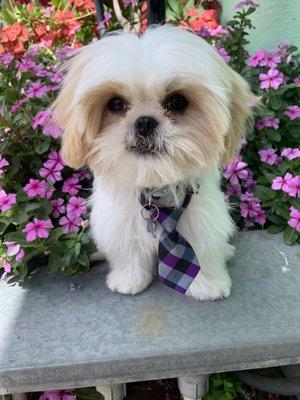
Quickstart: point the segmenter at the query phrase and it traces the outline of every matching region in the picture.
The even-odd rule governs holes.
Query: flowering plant
[[[89,255],[94,249],[88,234],[88,214],[87,199],[90,194],[91,177],[88,171],[73,171],[64,164],[60,157],[59,148],[60,129],[52,121],[50,107],[58,92],[63,75],[60,65],[81,46],[99,35],[96,28],[95,13],[92,2],[79,0],[61,1],[52,0],[50,6],[26,1],[4,2],[0,10],[7,24],[0,28],[0,180],[0,266],[6,277],[10,272],[23,278],[34,268],[42,264],[47,264],[51,270],[60,270],[69,275],[90,269]],[[258,6],[253,0],[246,0],[238,3],[236,16],[225,27],[218,24],[218,1],[180,1],[169,1],[167,15],[169,22],[191,28],[213,45],[226,62],[243,75],[250,84],[254,95],[252,103],[261,102],[256,112],[255,128],[243,142],[241,154],[231,163],[224,167],[224,180],[225,198],[232,205],[233,215],[240,228],[267,227],[270,233],[282,232],[286,243],[292,244],[300,241],[300,154],[299,143],[300,121],[300,70],[296,48],[286,43],[269,52],[259,50],[250,56],[245,49],[248,30],[252,28],[250,16]],[[125,0],[119,10],[105,5],[103,26],[110,30],[130,24],[133,29],[143,31],[146,25],[146,3],[134,0]]]

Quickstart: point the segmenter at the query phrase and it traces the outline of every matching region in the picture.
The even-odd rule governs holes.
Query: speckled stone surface
[[[213,302],[199,302],[179,295],[158,282],[153,283],[143,294],[131,297],[110,293],[105,284],[106,264],[102,264],[86,274],[69,278],[48,272],[46,268],[37,271],[28,282],[21,285],[0,284],[0,393],[37,390],[48,388],[67,388],[101,384],[108,382],[121,382],[170,377],[181,375],[300,363],[300,246],[288,247],[284,245],[280,236],[269,235],[264,231],[239,234],[235,240],[237,247],[236,255],[229,266],[233,280],[233,291],[229,299]],[[71,292],[68,285],[73,282],[82,286],[82,291]]]

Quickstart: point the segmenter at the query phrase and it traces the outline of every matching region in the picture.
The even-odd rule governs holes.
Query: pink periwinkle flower
[[[66,164],[63,161],[59,152],[55,151],[51,151],[48,155],[49,160],[51,160],[55,165],[56,170],[60,170],[60,171],[64,168]]]
[[[262,149],[258,151],[259,156],[261,161],[266,163],[270,165],[276,165],[278,162],[278,155],[276,154],[276,150],[272,148],[267,148],[269,149]]]
[[[9,164],[9,162],[4,158],[0,155],[0,174],[3,173],[3,168],[7,167]]]
[[[63,216],[63,217],[59,219],[59,223],[62,227],[65,234],[77,232],[79,231],[81,224],[82,220],[83,221],[81,217],[77,217],[69,215],[70,216]]]
[[[300,232],[300,210],[297,209],[293,207],[291,207],[290,210],[290,217],[291,217],[288,221],[288,225],[290,226],[297,231]]]
[[[259,7],[260,6],[257,2],[256,4],[253,0],[246,0],[239,2],[235,7],[235,9],[241,9],[245,7],[250,7],[255,9]]]
[[[281,155],[286,157],[290,160],[292,160],[300,157],[300,149],[298,148],[286,148],[282,151]]]
[[[3,267],[6,274],[7,274],[11,273],[12,270],[12,266],[9,261],[5,260],[1,261],[3,262]]]
[[[221,25],[218,25],[217,28],[211,29],[210,28],[210,32],[209,30],[211,36],[227,36],[229,32],[228,31],[228,30]]]
[[[219,48],[221,49],[217,49],[218,54],[222,57],[225,62],[228,63],[230,62],[230,57],[227,52],[224,48]]]
[[[13,59],[13,57],[10,53],[6,53],[1,56],[0,57],[0,61],[2,65],[6,68],[8,67]]]
[[[223,174],[226,179],[229,180],[231,184],[235,185],[239,183],[239,179],[243,181],[244,180],[246,180],[248,176],[248,171],[244,168],[248,167],[246,163],[242,162],[240,157],[237,157],[235,161],[226,165],[224,169],[224,173]]]
[[[295,78],[293,82],[299,87],[300,87],[300,74],[299,76]]]
[[[51,201],[51,204],[53,208],[53,210],[52,214],[54,218],[58,218],[59,216],[65,212],[64,200],[62,198],[58,198]]]
[[[78,171],[74,173],[73,173],[72,177],[77,178],[80,180],[80,181],[85,179],[90,180],[91,178],[91,174],[86,170],[80,170],[82,171]]]
[[[33,222],[28,223],[23,230],[24,233],[26,233],[26,241],[29,242],[33,241],[38,238],[46,239],[49,235],[49,229],[53,228],[53,225],[50,219],[46,220],[40,220],[36,218],[34,218]]]
[[[279,128],[279,124],[280,120],[277,118],[270,117],[266,117],[257,121],[255,125],[256,129],[261,130],[265,128],[265,127],[277,129]]]
[[[72,178],[74,177],[65,180],[63,185],[62,190],[63,193],[67,193],[72,196],[73,196],[77,195],[79,191],[82,187],[79,183],[79,179],[77,178]]]
[[[43,126],[43,134],[47,136],[51,136],[55,139],[58,139],[62,134],[62,130],[55,124],[54,123],[51,118],[48,118]]]
[[[43,180],[33,179],[32,178],[28,181],[30,182],[24,187],[24,191],[26,192],[27,196],[31,198],[36,196],[40,196],[41,198],[45,198],[46,194],[47,184],[47,182]]]
[[[101,30],[105,28],[105,24],[106,26],[112,17],[112,14],[110,12],[106,11],[105,11],[103,15],[103,17],[104,17],[102,21],[100,21],[99,25],[99,29]]]
[[[72,216],[79,217],[85,214],[86,214],[87,210],[86,205],[86,200],[84,199],[85,198],[72,196],[69,201],[66,207],[66,209],[68,216]]]
[[[76,396],[72,394],[71,393],[70,391],[66,390],[47,390],[40,396],[39,400],[76,400]]]
[[[241,214],[244,218],[249,217],[254,217],[257,215],[261,208],[259,203],[252,201],[254,202],[241,202],[240,205]]]
[[[283,177],[277,176],[279,177],[274,178],[272,182],[272,189],[275,190],[282,190],[286,192],[288,192],[289,182],[293,177],[290,173],[285,173],[287,174]]]
[[[43,166],[39,171],[40,176],[44,178],[49,182],[54,183],[58,181],[62,180],[61,172],[60,172],[63,167],[61,169],[61,164],[54,162],[56,161],[51,160],[47,160],[43,165]]]
[[[27,90],[27,94],[29,98],[41,98],[45,95],[44,94],[48,92],[48,90],[47,86],[43,86],[41,82],[39,81],[32,83],[30,87]]]
[[[268,53],[266,52],[263,58],[260,60],[259,65],[262,66],[267,66],[272,69],[275,69],[277,66],[281,61],[281,59],[279,55],[273,52]]]
[[[49,199],[50,199],[55,191],[55,188],[54,187],[50,187],[46,192],[46,198]]]
[[[16,261],[20,262],[24,258],[25,254],[24,250],[21,247],[17,242],[5,242],[5,244],[7,248],[7,255],[10,257],[15,257]]]
[[[296,105],[294,105],[287,107],[287,108],[284,112],[284,114],[288,116],[291,120],[293,120],[300,117],[300,107]]]
[[[32,121],[32,126],[35,130],[38,126],[43,126],[45,122],[46,122],[51,113],[50,109],[46,109],[38,112],[35,116]]]
[[[13,113],[17,111],[22,105],[26,104],[28,100],[27,98],[22,98],[24,99],[21,99],[17,102],[11,106],[11,112],[13,112]]]
[[[256,222],[261,225],[264,225],[266,221],[266,214],[265,212],[261,207],[257,212],[256,216],[254,217],[255,221]]]
[[[287,184],[287,193],[292,197],[296,197],[300,198],[300,176],[297,176],[293,178],[289,180],[289,181]]]
[[[266,53],[264,50],[259,49],[253,55],[252,54],[248,60],[248,66],[255,68],[255,67],[259,66],[261,61],[264,60]]]
[[[0,191],[0,208],[1,212],[4,212],[9,211],[13,204],[16,204],[16,194],[11,194],[13,193],[7,194],[2,188]]]
[[[138,4],[138,0],[123,0],[123,3],[125,7],[129,6],[130,5],[134,6]]]
[[[270,69],[267,74],[263,73],[259,74],[259,78],[262,82],[261,81],[260,87],[261,89],[266,90],[272,87],[275,91],[284,82],[283,75],[282,73],[275,69]]]

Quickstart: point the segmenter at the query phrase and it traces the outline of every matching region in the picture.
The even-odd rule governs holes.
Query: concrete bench
[[[214,302],[198,302],[180,295],[156,281],[142,295],[126,296],[111,293],[105,286],[105,278],[107,267],[104,262],[88,273],[73,277],[65,277],[57,273],[51,273],[45,268],[36,271],[26,283],[12,285],[0,284],[0,393],[13,393],[35,391],[53,388],[68,388],[98,386],[110,398],[122,398],[121,384],[125,382],[173,377],[181,377],[180,384],[182,388],[198,383],[205,387],[207,373],[296,364],[300,362],[300,246],[287,247],[283,243],[280,235],[270,235],[263,231],[239,233],[234,241],[237,247],[236,255],[229,265],[234,284],[232,294],[228,299]],[[70,290],[70,283],[82,286],[74,291]]]

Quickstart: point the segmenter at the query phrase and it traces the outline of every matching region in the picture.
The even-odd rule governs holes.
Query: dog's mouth
[[[165,144],[164,141],[159,141],[152,137],[148,137],[138,136],[134,138],[127,140],[126,147],[127,150],[131,153],[138,155],[157,156],[166,153],[167,149]]]

